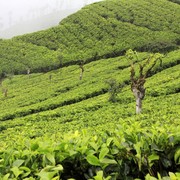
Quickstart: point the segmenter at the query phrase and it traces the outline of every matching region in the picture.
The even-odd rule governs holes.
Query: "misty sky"
[[[79,9],[85,5],[86,4],[88,4],[99,1],[101,0],[0,0],[0,33],[8,28],[21,22],[21,23],[47,14],[51,13],[55,11],[60,10]]]

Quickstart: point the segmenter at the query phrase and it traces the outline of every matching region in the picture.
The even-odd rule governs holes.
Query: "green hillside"
[[[163,60],[163,65],[160,69],[157,65],[153,72],[154,75],[148,78],[146,84],[147,92],[145,100],[143,102],[143,114],[139,116],[135,115],[135,100],[130,90],[129,81],[129,63],[126,58],[121,56],[116,58],[104,59],[84,65],[85,70],[83,79],[79,80],[80,68],[76,65],[70,66],[43,74],[42,73],[27,75],[19,75],[7,80],[3,81],[3,87],[8,88],[8,97],[0,96],[1,104],[0,110],[1,112],[1,131],[0,135],[1,143],[1,158],[11,157],[0,163],[5,164],[1,168],[3,174],[8,171],[7,166],[11,169],[14,165],[11,166],[12,161],[19,159],[23,162],[22,170],[24,166],[28,167],[30,176],[36,177],[37,168],[32,166],[31,161],[25,158],[30,156],[33,159],[42,154],[48,155],[50,153],[56,158],[55,149],[51,149],[47,142],[52,143],[62,141],[70,147],[68,137],[74,139],[73,131],[79,130],[80,134],[77,135],[79,146],[95,148],[92,144],[85,146],[82,137],[90,138],[93,144],[91,136],[98,135],[99,139],[97,143],[101,143],[101,134],[103,139],[105,131],[111,133],[106,135],[108,139],[118,137],[118,133],[124,133],[125,142],[130,143],[129,145],[122,145],[118,148],[126,150],[128,154],[128,149],[135,148],[135,144],[141,142],[144,148],[144,140],[140,141],[138,137],[148,132],[155,137],[150,136],[146,141],[156,147],[152,152],[146,152],[148,156],[153,152],[158,156],[162,153],[161,161],[164,161],[163,157],[168,155],[169,151],[174,150],[176,162],[178,162],[179,132],[179,108],[180,104],[179,99],[180,82],[179,63],[179,50],[168,53]],[[117,103],[108,102],[109,97],[107,84],[104,82],[111,78],[115,78],[120,82],[126,84],[118,96]],[[57,165],[59,161],[67,171],[72,165],[66,166],[66,160],[86,157],[89,153],[85,151],[81,152],[76,146],[76,140],[73,140],[75,144],[64,151],[68,154],[63,155],[63,161],[55,159]],[[78,175],[78,169],[72,169],[73,174],[62,174],[63,179],[67,179],[66,176],[77,178],[79,176],[84,178],[84,175]],[[170,172],[177,172],[179,167],[169,156],[168,162],[171,161],[172,165]],[[36,163],[42,168],[55,163],[48,161],[43,165]],[[115,154],[109,157],[111,161],[104,164],[111,166],[113,158],[117,158]],[[157,172],[163,167],[168,173],[168,168],[163,165],[159,167],[155,165]],[[141,60],[148,56],[147,52],[139,55]],[[128,176],[137,177],[137,174],[129,171]],[[32,148],[29,152],[27,143],[32,143]],[[25,169],[22,174],[18,175],[20,180],[25,173]],[[100,152],[102,147],[96,148],[96,153]],[[130,163],[131,161],[125,158],[123,162]],[[82,130],[86,132],[86,135],[80,135]],[[17,150],[23,153],[15,155]],[[94,165],[91,161],[89,168]],[[134,165],[128,167],[133,170]],[[104,169],[104,173],[111,174]],[[140,170],[139,177],[143,177]],[[44,142],[42,148],[40,142]],[[58,145],[56,148],[62,151]],[[143,173],[149,173],[143,169]],[[132,126],[136,126],[136,131]],[[123,177],[127,176],[123,172]],[[171,141],[168,138],[172,136]],[[167,147],[171,149],[166,151]],[[42,150],[43,146],[46,150]],[[84,171],[88,170],[84,167]],[[120,173],[117,177],[122,175]]]
[[[14,40],[2,40],[4,41],[0,41],[0,53],[1,51],[0,58],[0,65],[1,63],[0,72],[0,76],[4,73],[11,74],[17,74],[26,73],[28,68],[29,69],[30,69],[34,72],[48,71],[52,69],[53,69],[59,65],[59,62],[57,58],[57,52],[53,51],[51,51],[45,47],[41,46],[37,46],[29,43],[21,42]]]
[[[55,69],[62,65],[77,64],[81,60],[88,62],[99,59],[112,57],[116,57],[123,54],[127,49],[132,48],[139,51],[162,52],[167,52],[178,48],[180,36],[179,26],[180,22],[179,5],[165,0],[161,0],[157,1],[153,0],[125,0],[121,1],[115,0],[108,0],[90,5],[85,7],[81,10],[65,19],[57,26],[46,30],[13,38],[13,40],[1,41],[0,52],[0,58],[2,62],[4,58],[14,67],[13,71],[9,69],[1,62],[3,68],[0,69],[1,72],[10,73],[24,73],[24,56],[27,56],[26,65],[27,63],[32,72],[40,72],[48,70],[50,60],[52,62],[51,66]],[[9,57],[11,53],[16,53],[16,59]],[[40,59],[34,58],[34,54],[43,54],[39,58]],[[27,42],[28,49],[24,48],[24,52],[22,54],[22,46],[24,47]],[[34,53],[29,52],[29,48],[33,50]],[[52,51],[49,51],[43,47],[45,47]],[[46,50],[48,54],[42,52]],[[42,63],[44,68],[40,68]]]
[[[171,180],[180,180],[180,174],[180,63],[180,52],[179,45],[180,31],[179,27],[180,21],[179,4],[165,0],[108,0],[86,6],[76,13],[66,18],[57,26],[46,30],[12,38],[8,40],[0,40],[0,91],[3,91],[0,95],[0,179],[5,180],[73,180]],[[146,91],[141,114],[136,114],[136,101],[131,90],[130,68],[131,64],[124,52],[130,48],[138,51],[138,59],[133,61],[135,69],[148,58],[153,57],[151,53],[160,52],[164,55],[160,63],[156,64],[148,75],[145,85]],[[114,103],[109,100],[111,90],[107,82],[114,80],[122,85]],[[80,63],[84,69],[82,78]],[[135,76],[142,72],[138,71]],[[30,73],[26,74],[29,68]]]

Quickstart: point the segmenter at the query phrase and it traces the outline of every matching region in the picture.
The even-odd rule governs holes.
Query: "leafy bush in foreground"
[[[96,135],[90,134],[84,130],[81,132],[70,133],[63,136],[58,133],[51,137],[52,138],[47,137],[43,139],[29,140],[28,139],[24,140],[20,138],[14,142],[12,146],[0,151],[0,177],[6,179],[40,179],[44,180],[57,179],[66,179],[70,178],[79,179],[96,179],[96,177],[102,175],[108,179],[128,179],[128,180],[137,178],[142,179],[149,176],[158,177],[158,173],[162,176],[168,176],[170,172],[175,173],[179,177],[178,173],[180,169],[180,126],[175,128],[174,125],[165,125],[161,127],[159,122],[154,123],[151,127],[147,126],[148,120],[147,123],[141,123],[133,120],[123,121],[115,130],[110,130],[104,133]],[[62,137],[59,142],[56,140],[58,136]]]

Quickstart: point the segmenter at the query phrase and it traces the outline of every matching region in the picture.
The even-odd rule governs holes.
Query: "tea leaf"
[[[15,167],[11,168],[11,170],[14,174],[16,178],[20,176],[19,175],[23,173],[23,171],[19,170],[19,169],[16,165]]]
[[[169,173],[170,179],[173,180],[178,180],[178,179],[174,173],[170,172]]]
[[[102,148],[99,155],[99,159],[100,161],[108,154],[109,150],[107,147],[103,147],[105,148]]]
[[[24,163],[24,160],[21,159],[17,159],[13,164],[13,168],[14,166],[19,167]]]
[[[99,160],[96,156],[92,155],[88,155],[86,158],[87,160],[91,165],[100,166],[100,164]]]
[[[117,162],[116,161],[112,159],[105,158],[99,161],[102,163],[105,164],[117,164]]]
[[[174,157],[174,159],[176,163],[180,164],[180,148],[177,150],[176,151]]]
[[[55,172],[47,172],[43,170],[39,173],[37,173],[37,177],[38,175],[41,179],[42,180],[52,180],[53,176],[57,173]]]
[[[51,165],[55,165],[55,159],[53,154],[48,153],[46,156],[48,160],[53,164]]]
[[[63,166],[59,164],[60,165],[55,166],[57,167],[52,168],[52,170],[57,171],[63,171]]]
[[[3,175],[3,179],[1,180],[9,180],[10,173],[6,174],[4,177]]]

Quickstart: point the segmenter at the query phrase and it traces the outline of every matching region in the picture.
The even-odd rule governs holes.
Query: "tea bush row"
[[[4,81],[4,86],[9,88],[9,97],[7,98],[2,97],[3,103],[0,107],[1,111],[1,120],[12,119],[16,117],[24,116],[30,114],[52,109],[66,105],[79,102],[85,99],[97,96],[106,93],[108,89],[105,81],[110,78],[117,77],[121,83],[128,83],[129,79],[129,69],[128,67],[130,63],[124,57],[114,58],[115,59],[104,60],[93,62],[84,66],[85,68],[84,78],[81,82],[78,78],[79,76],[79,68],[75,66],[64,68],[57,72],[53,73],[35,75],[29,78],[25,76],[21,79],[21,84],[16,84],[16,79],[8,80],[7,85]],[[166,55],[168,56],[163,59],[163,67],[159,68],[158,66],[156,69],[162,70],[162,69],[178,63],[178,50]],[[52,75],[53,80],[51,82],[48,78],[49,75]],[[147,55],[143,52],[140,59]]]
[[[178,48],[179,34],[178,28],[179,22],[178,13],[180,7],[176,5],[163,0],[157,2],[153,0],[152,2],[142,0],[140,1],[107,1],[96,3],[86,7],[62,21],[59,26],[54,27],[47,30],[21,36],[14,38],[20,40],[41,46],[44,46],[52,50],[57,50],[61,59],[63,64],[70,65],[68,64],[78,63],[79,60],[83,60],[87,62],[103,58],[114,57],[121,55],[129,48],[137,49],[143,51],[169,51]],[[166,17],[167,21],[160,21],[161,14]],[[135,19],[131,22],[132,17]]]
[[[93,127],[102,126],[102,125],[109,127],[109,123],[119,121],[120,118],[127,118],[135,116],[135,100],[130,89],[129,85],[124,87],[118,95],[117,102],[113,104],[114,103],[108,103],[108,93],[86,99],[79,102],[57,108],[53,110],[49,109],[45,111],[45,109],[40,112],[33,114],[23,114],[27,116],[21,118],[13,117],[12,120],[1,122],[1,138],[13,136],[19,132],[23,131],[24,129],[28,129],[26,136],[36,138],[34,137],[43,136],[43,134],[50,133],[50,134],[58,131],[63,133],[68,131],[72,129],[92,128],[93,131],[95,131]],[[158,117],[166,116],[171,119],[178,119],[179,115],[179,92],[177,92],[179,85],[179,65],[172,67],[160,72],[152,77],[148,78],[146,85],[147,90],[145,99],[143,102],[143,114],[147,114],[148,118],[153,122],[157,120],[159,122]],[[25,107],[27,111],[30,111],[29,107]],[[49,104],[45,105],[49,107]],[[7,117],[8,115],[11,113],[7,113]],[[175,122],[171,121],[175,124]],[[106,128],[102,128],[102,130]]]
[[[1,77],[3,73],[6,74],[12,74],[10,75],[16,74],[20,74],[22,73],[27,74],[27,70],[29,69],[31,73],[33,72],[46,71],[44,72],[49,71],[53,69],[58,66],[59,66],[60,63],[57,58],[57,53],[53,51],[51,51],[45,47],[40,47],[32,44],[14,40],[2,40],[4,41],[0,41],[0,65],[1,63],[0,71],[0,75]]]
[[[38,138],[35,140],[22,139],[21,136],[13,142],[10,147],[0,150],[0,177],[6,179],[54,179],[67,179],[71,178],[78,179],[94,179],[101,174],[101,178],[120,179],[143,179],[151,175],[152,176],[157,177],[158,173],[162,176],[166,176],[174,174],[177,180],[179,176],[179,151],[180,143],[179,138],[180,126],[174,126],[174,124],[166,124],[160,127],[160,122],[157,121],[149,126],[144,126],[143,121],[139,122],[131,119],[124,120],[122,119],[120,124],[114,129],[110,129],[102,134],[89,134],[85,129],[81,132],[76,131],[74,134],[70,133],[63,135],[58,133],[50,137]],[[146,123],[151,121],[146,120]],[[59,140],[56,139],[60,136]]]

